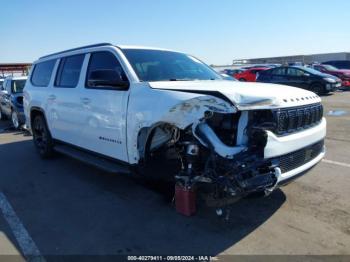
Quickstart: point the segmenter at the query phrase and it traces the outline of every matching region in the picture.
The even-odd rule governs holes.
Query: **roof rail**
[[[56,55],[61,54],[68,52],[74,51],[82,49],[89,48],[104,46],[112,46],[112,44],[110,43],[100,43],[96,44],[90,45],[78,47],[76,48],[70,49],[63,51],[54,53],[44,56],[43,56],[38,59],[41,59]]]

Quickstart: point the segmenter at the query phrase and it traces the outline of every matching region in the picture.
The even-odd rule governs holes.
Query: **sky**
[[[116,44],[159,47],[181,51],[194,55],[207,63],[216,65],[231,64],[233,59],[239,59],[304,54],[335,52],[350,52],[350,0],[344,0],[223,0],[63,0],[57,1],[37,0],[33,1],[19,0],[1,0],[0,39],[0,63],[13,62],[31,62],[46,54],[85,45],[104,42]]]

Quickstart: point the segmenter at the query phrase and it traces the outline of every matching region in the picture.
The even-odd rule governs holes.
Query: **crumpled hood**
[[[259,83],[253,83],[229,81],[184,81],[170,82],[150,82],[149,84],[152,88],[157,89],[192,92],[195,93],[207,92],[205,93],[215,92],[219,92],[230,100],[238,109],[242,110],[278,108],[292,107],[316,103],[321,101],[320,97],[314,93],[303,89],[282,85]]]

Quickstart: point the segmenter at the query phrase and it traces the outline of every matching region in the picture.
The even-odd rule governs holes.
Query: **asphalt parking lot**
[[[214,210],[202,207],[196,216],[188,218],[177,214],[171,204],[159,189],[159,185],[147,186],[127,177],[107,174],[64,156],[58,156],[54,159],[45,161],[40,159],[34,148],[30,137],[22,132],[7,129],[9,122],[0,122],[0,201],[3,211],[0,215],[0,254],[25,254],[34,250],[43,255],[88,255],[117,254],[132,255],[179,254],[208,254],[212,255],[229,254],[350,254],[350,97],[350,92],[340,92],[323,98],[328,125],[328,132],[326,141],[327,151],[326,159],[303,177],[265,198],[249,198],[236,203],[232,208],[230,220],[226,221],[216,216]],[[4,214],[4,200],[12,209],[11,214]],[[11,223],[14,212],[19,221]]]

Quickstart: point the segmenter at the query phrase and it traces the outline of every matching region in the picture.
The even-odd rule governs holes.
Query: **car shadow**
[[[176,213],[172,203],[169,199],[169,189],[157,183],[147,185],[138,182],[132,177],[108,174],[64,156],[59,155],[53,159],[43,160],[38,156],[30,140],[8,143],[2,141],[0,135],[0,159],[1,173],[0,180],[1,190],[6,196],[36,244],[44,255],[63,255],[78,254],[89,255],[170,254],[174,255],[191,254],[199,254],[217,255],[236,244],[267,221],[281,206],[287,200],[282,190],[277,190],[268,197],[244,199],[232,205],[229,220],[217,216],[215,210],[201,205],[195,217],[185,217]]]
[[[14,135],[20,135],[27,136],[31,136],[31,135],[29,131],[22,127],[17,129],[12,126],[12,124],[8,121],[1,121],[0,124],[0,133],[12,133]]]

